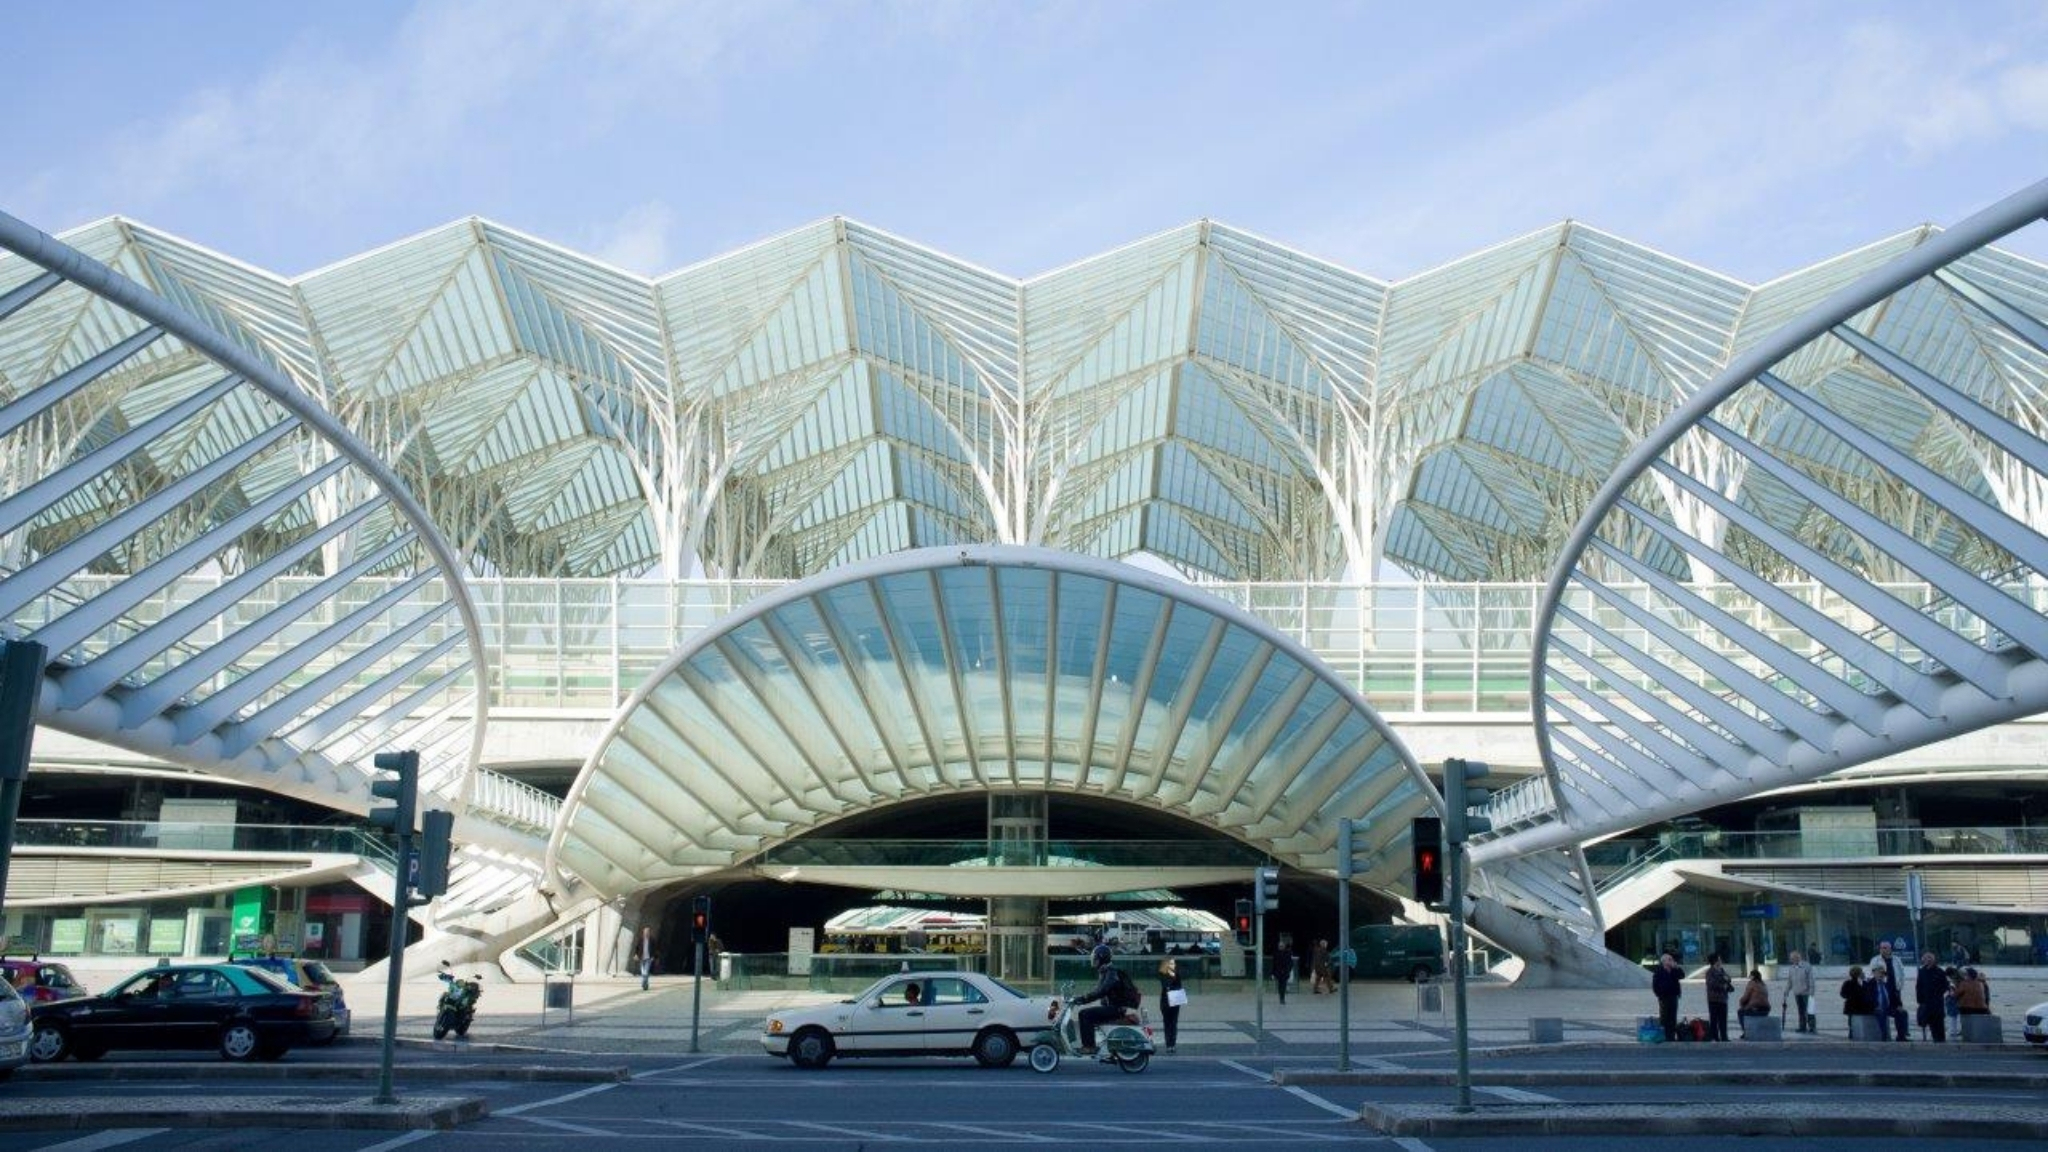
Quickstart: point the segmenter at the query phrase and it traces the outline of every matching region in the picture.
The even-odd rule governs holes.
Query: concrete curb
[[[1807,1105],[1659,1103],[1654,1105],[1476,1105],[1474,1112],[1457,1113],[1448,1105],[1365,1105],[1359,1119],[1376,1131],[1389,1136],[1438,1137],[1520,1135],[1678,1135],[1826,1137],[1871,1136],[2048,1140],[2048,1109],[2005,1109],[2003,1116],[1936,1107],[1908,1110],[1863,1104],[1855,1108]]]
[[[20,1079],[55,1082],[153,1080],[181,1081],[190,1080],[298,1081],[377,1080],[381,1071],[377,1065],[334,1064],[266,1064],[224,1069],[220,1063],[187,1062],[132,1064],[66,1064],[26,1065],[15,1072]],[[596,1067],[443,1065],[397,1065],[394,1070],[394,1080],[544,1082],[622,1082],[631,1079],[630,1070],[622,1066]]]
[[[175,1127],[200,1128],[375,1129],[385,1130],[448,1129],[483,1118],[488,1110],[486,1101],[478,1097],[414,1097],[393,1105],[377,1105],[369,1098],[355,1099],[228,1096],[104,1097],[0,1101],[0,1131]]]
[[[1991,1087],[2048,1090],[2048,1074],[1995,1072],[1853,1071],[1737,1069],[1723,1070],[1694,1068],[1642,1070],[1493,1070],[1474,1072],[1472,1083],[1503,1086],[1639,1086],[1717,1084],[1773,1086],[1817,1085],[1821,1086],[1965,1089]],[[1342,1072],[1278,1070],[1271,1079],[1276,1086],[1450,1086],[1456,1083],[1455,1073],[1448,1070]]]

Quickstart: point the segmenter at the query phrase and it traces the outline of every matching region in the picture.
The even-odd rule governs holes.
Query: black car
[[[35,1005],[31,1009],[33,1032],[31,1055],[36,1062],[53,1062],[68,1056],[91,1061],[114,1049],[217,1049],[226,1060],[278,1059],[291,1047],[328,1042],[337,1030],[329,995],[295,990],[268,973],[234,964],[159,966],[139,972],[100,995]]]

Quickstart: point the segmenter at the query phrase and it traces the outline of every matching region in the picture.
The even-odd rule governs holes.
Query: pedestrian
[[[1749,1019],[1753,1017],[1767,1017],[1770,1009],[1770,998],[1760,968],[1753,968],[1738,1004],[1738,1017],[1743,1037],[1747,1038]]]
[[[1956,939],[1951,942],[1950,955],[1950,967],[1958,969],[1967,966],[1969,962],[1969,953],[1967,948],[1960,939]]]
[[[1890,941],[1880,941],[1877,953],[1866,966],[1873,981],[1882,973],[1890,988],[1890,1014],[1886,1019],[1896,1028],[1899,1041],[1910,1040],[1906,1011],[1903,998],[1905,972],[1894,955]],[[1880,1033],[1884,1034],[1885,1024],[1881,1022]]]
[[[1653,993],[1658,1003],[1660,1024],[1667,1042],[1675,1042],[1678,1038],[1677,1008],[1682,989],[1682,975],[1674,953],[1667,951],[1661,954],[1659,966],[1653,971]]]
[[[1988,984],[1975,967],[1965,967],[1962,972],[1962,978],[1956,986],[1956,997],[1959,1016],[1989,1015],[1989,997]]]
[[[651,926],[643,926],[636,956],[642,991],[649,990],[653,959],[652,932]]]
[[[1855,1022],[1857,1017],[1867,1017],[1873,1014],[1870,984],[1866,982],[1864,968],[1852,964],[1839,992],[1843,1003],[1843,1014],[1848,1023],[1848,1034],[1851,1039],[1855,1039]]]
[[[1944,999],[1951,990],[1947,976],[1937,964],[1935,954],[1931,950],[1922,953],[1920,967],[1916,975],[1915,994],[1918,1022],[1932,1041],[1938,1044],[1945,1041],[1946,1013]]]
[[[1311,960],[1312,980],[1312,994],[1320,994],[1336,990],[1331,968],[1329,945],[1327,939],[1318,939],[1313,947]]]
[[[1905,1041],[1909,1039],[1905,1034],[1905,1014],[1900,998],[1899,990],[1891,983],[1886,968],[1872,968],[1869,987],[1873,1014],[1878,1018],[1878,1040],[1889,1040],[1894,1026],[1899,1030],[1898,1040]]]
[[[1286,999],[1287,987],[1294,974],[1295,958],[1288,943],[1284,941],[1279,944],[1274,964],[1274,976],[1277,986],[1279,1003],[1284,1004]]]
[[[1786,998],[1795,1005],[1798,1013],[1797,1030],[1805,1034],[1817,1031],[1817,1017],[1811,1010],[1815,987],[1813,970],[1802,952],[1792,951],[1786,970]]]
[[[1188,998],[1177,972],[1177,961],[1169,956],[1160,963],[1158,970],[1161,988],[1161,1015],[1164,1027],[1164,1054],[1173,1054],[1176,1050],[1178,1019],[1182,1007]]]
[[[1720,953],[1710,954],[1708,968],[1705,975],[1706,999],[1709,1017],[1709,1040],[1725,1042],[1729,1039],[1727,1027],[1729,998],[1734,989],[1733,979],[1723,967]]]
[[[1960,1014],[1957,989],[1963,977],[1959,968],[1953,966],[1946,969],[1945,974],[1949,984],[1949,990],[1943,999],[1948,1033],[1959,1040],[1961,1035],[1960,1024]]]

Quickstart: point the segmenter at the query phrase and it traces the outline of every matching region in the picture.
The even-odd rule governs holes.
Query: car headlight
[[[769,1019],[767,1026],[767,1032],[772,1035],[780,1034],[783,1030],[784,1025],[782,1021],[778,1019]]]

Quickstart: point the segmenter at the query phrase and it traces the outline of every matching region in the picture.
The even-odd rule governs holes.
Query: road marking
[[[1024,1132],[1014,1132],[959,1123],[930,1122],[930,1126],[1006,1139],[1019,1139],[1035,1142],[1057,1142],[1053,1137]]]
[[[1490,1094],[1512,1103],[1543,1104],[1552,1104],[1563,1103],[1560,1098],[1511,1087],[1502,1086],[1474,1085],[1473,1090]]]
[[[1189,1121],[1185,1123],[1206,1129],[1236,1132],[1241,1131],[1261,1134],[1267,1141],[1273,1139],[1276,1130],[1273,1126],[1241,1122],[1225,1122]],[[1311,1131],[1297,1125],[1286,1129],[1286,1134],[1291,1138],[1304,1138],[1324,1142],[1356,1142],[1357,1137],[1352,1135],[1334,1135]],[[1357,1117],[1353,1116],[1347,1118],[1356,1123]]]
[[[121,1129],[104,1131],[43,1147],[39,1152],[94,1152],[154,1136],[167,1131],[161,1128],[146,1129]]]
[[[720,1054],[707,1056],[682,1064],[670,1067],[652,1070],[636,1075],[635,1079],[686,1071],[728,1059],[727,1055]]]
[[[645,1122],[686,1130],[705,1132],[742,1140],[752,1140],[768,1138],[758,1132],[723,1127],[705,1123],[662,1118],[646,1118]]]
[[[490,1113],[495,1116],[511,1116],[608,1091],[618,1086],[617,1081],[598,1085],[548,1099],[501,1109],[493,1108]]]
[[[584,1135],[616,1137],[621,1134],[610,1131],[537,1116],[520,1116],[523,1122]]]
[[[1294,1096],[1347,1119],[1357,1120],[1360,1114],[1358,1109],[1347,1109],[1323,1098],[1299,1086],[1287,1086],[1284,1090]]]
[[[1391,1141],[1405,1152],[1434,1152],[1433,1148],[1420,1138],[1404,1137],[1394,1137]]]
[[[360,1150],[358,1152],[386,1152],[427,1138],[436,1134],[433,1130],[419,1130],[406,1133]]]
[[[870,1131],[815,1122],[790,1120],[781,1122],[797,1127],[848,1136],[863,1140],[873,1140],[895,1142],[903,1138]]]
[[[1229,1067],[1259,1079],[1271,1082],[1272,1078],[1269,1074],[1235,1061],[1226,1059],[1217,1061],[1224,1066]]]

